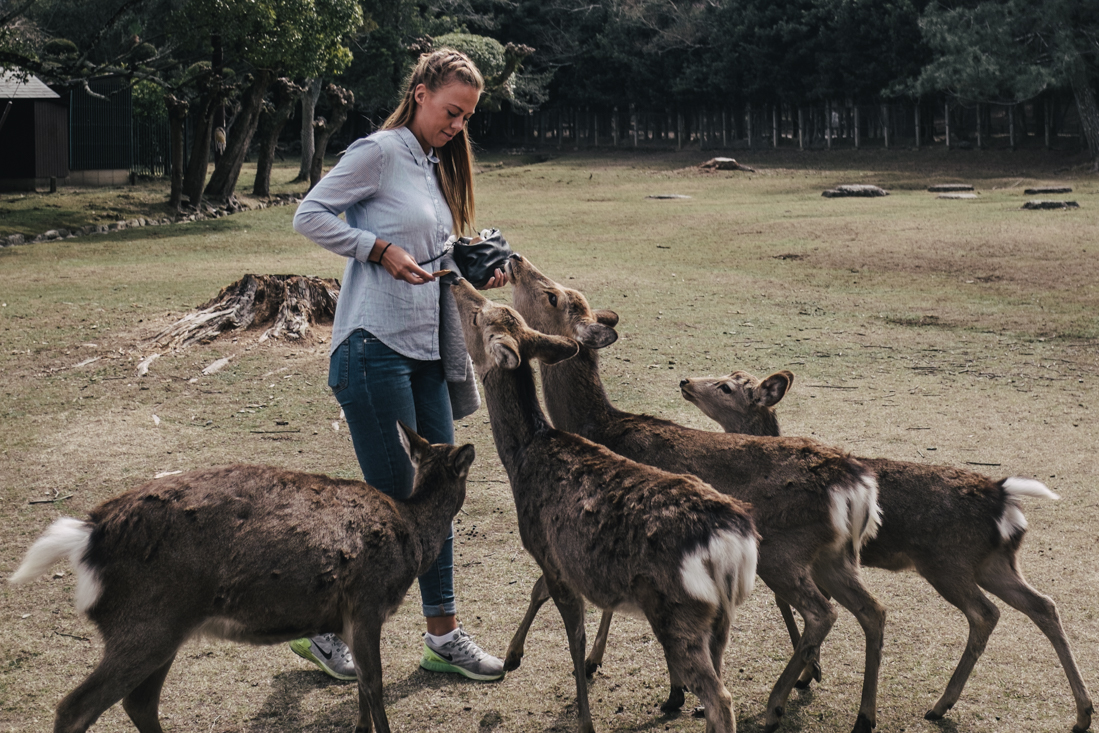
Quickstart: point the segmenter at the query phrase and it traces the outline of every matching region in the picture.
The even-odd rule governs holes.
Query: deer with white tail
[[[695,476],[668,473],[624,458],[581,437],[551,428],[539,404],[530,359],[550,364],[573,357],[579,348],[573,340],[532,331],[513,309],[487,300],[463,279],[452,286],[462,320],[467,349],[482,380],[495,444],[511,485],[522,543],[543,571],[544,582],[564,621],[573,665],[582,733],[594,730],[586,692],[584,599],[602,608],[643,614],[663,649],[667,665],[705,702],[707,733],[734,733],[736,726],[731,697],[721,678],[733,611],[748,595],[754,583],[758,540],[746,505],[712,489]]]
[[[58,704],[54,733],[83,733],[118,700],[140,733],[162,733],[158,711],[162,685],[182,643],[199,634],[255,644],[271,644],[323,633],[338,633],[350,645],[358,679],[359,709],[356,733],[390,731],[383,705],[380,648],[382,623],[397,609],[413,581],[433,563],[466,496],[466,478],[474,456],[473,446],[430,445],[405,425],[396,426],[416,470],[413,493],[407,501],[397,502],[365,483],[262,466],[235,465],[195,471],[150,481],[94,508],[87,520],[60,517],[33,545],[9,582],[23,584],[43,574],[56,562],[67,557],[77,573],[76,606],[96,624],[105,643],[102,661],[88,677]]]
[[[862,693],[853,731],[867,733],[876,726],[876,697],[884,631],[885,611],[863,584],[859,572],[859,549],[877,530],[879,513],[874,472],[846,453],[806,438],[759,438],[693,430],[662,419],[620,411],[610,403],[599,377],[598,351],[616,341],[617,315],[609,311],[592,311],[582,293],[562,286],[543,275],[526,259],[516,255],[509,263],[515,306],[535,329],[577,340],[581,352],[574,358],[557,364],[540,363],[547,409],[556,428],[576,432],[624,456],[666,470],[694,474],[724,494],[748,503],[761,540],[757,572],[771,590],[798,609],[806,620],[806,628],[768,698],[764,731],[778,729],[786,700],[807,665],[816,670],[819,646],[838,616],[825,594],[831,595],[858,620],[866,640]],[[664,709],[683,706],[683,683],[670,668],[672,690]],[[504,662],[517,666],[523,652],[524,628],[519,629]],[[600,663],[608,620],[606,615],[587,667],[591,670]],[[541,600],[536,586],[527,618],[532,618]]]
[[[862,459],[877,472],[883,517],[878,534],[863,547],[862,564],[894,571],[914,569],[931,584],[942,597],[964,613],[970,626],[966,648],[942,696],[924,717],[938,721],[956,703],[999,618],[999,609],[981,592],[981,587],[1029,617],[1050,640],[1068,679],[1077,708],[1077,718],[1073,730],[1079,733],[1090,728],[1093,706],[1086,686],[1078,669],[1053,600],[1035,590],[1023,578],[1016,557],[1028,526],[1018,500],[1023,497],[1057,500],[1058,496],[1039,481],[1014,476],[997,481],[973,471],[885,459]],[[687,378],[680,382],[681,395],[730,433],[778,435],[779,427],[774,407],[790,389],[795,375],[783,370],[760,380],[744,371],[735,371],[724,378]],[[799,632],[789,607],[778,601],[793,639]]]

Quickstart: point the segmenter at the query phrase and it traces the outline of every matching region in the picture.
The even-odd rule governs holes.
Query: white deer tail
[[[1011,477],[1001,480],[1000,485],[1006,494],[1002,515],[996,523],[1001,537],[1004,542],[1009,542],[1025,533],[1028,524],[1018,501],[1019,496],[1057,500],[1061,498],[1040,481],[1018,477]]]
[[[731,530],[722,530],[714,534],[707,545],[699,547],[683,559],[681,566],[681,575],[684,587],[691,596],[705,602],[724,607],[730,613],[749,596],[754,586],[758,551],[756,537]]]
[[[84,560],[93,527],[89,523],[64,516],[54,522],[35,542],[28,551],[20,567],[9,578],[9,583],[22,584],[33,580],[46,573],[50,567],[63,558],[68,558],[77,575],[76,606],[80,613],[86,612],[98,599],[101,589],[97,572]]]
[[[868,471],[862,474],[854,484],[834,485],[831,490],[831,518],[837,537],[837,545],[842,546],[850,542],[856,557],[865,543],[876,536],[881,523],[881,511],[878,501],[878,487],[876,477]]]

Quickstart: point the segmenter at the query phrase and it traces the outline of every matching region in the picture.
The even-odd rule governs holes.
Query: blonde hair
[[[408,79],[404,96],[395,111],[386,120],[381,129],[391,129],[410,125],[418,108],[414,93],[419,84],[424,84],[432,93],[453,82],[464,83],[480,91],[484,89],[484,79],[474,64],[465,54],[450,48],[443,48],[420,56]],[[462,234],[473,229],[475,211],[473,191],[473,153],[467,129],[464,125],[462,130],[446,145],[434,151],[439,160],[438,175],[445,198],[453,216],[455,233]]]

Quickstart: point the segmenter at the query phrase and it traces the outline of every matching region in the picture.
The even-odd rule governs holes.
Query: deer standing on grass
[[[723,662],[733,611],[750,593],[755,577],[757,538],[745,504],[717,492],[693,476],[673,474],[628,460],[583,438],[551,428],[538,400],[530,359],[550,364],[574,356],[579,348],[573,340],[534,332],[511,308],[488,301],[464,279],[453,285],[467,346],[484,387],[494,441],[512,487],[522,543],[542,569],[544,582],[564,621],[574,668],[581,732],[593,731],[583,663],[586,643],[584,623],[585,598],[601,608],[628,610],[644,615],[663,649],[667,664],[706,704],[707,733],[735,733],[736,726],[730,695],[722,681]]]
[[[980,591],[984,588],[1029,617],[1050,640],[1068,679],[1078,709],[1074,731],[1081,733],[1090,727],[1093,708],[1089,693],[1076,664],[1053,601],[1030,586],[1019,571],[1017,556],[1027,525],[1019,505],[1019,497],[1059,498],[1039,481],[1015,477],[995,481],[972,471],[883,459],[861,459],[877,473],[883,520],[877,536],[863,547],[862,564],[894,571],[914,569],[947,601],[961,610],[970,624],[966,648],[941,698],[925,716],[928,720],[940,720],[957,701],[998,620],[1000,610]],[[680,382],[681,395],[730,433],[779,435],[779,428],[774,409],[793,383],[793,374],[783,370],[761,380],[741,370],[724,377],[685,379]],[[793,640],[800,633],[788,606],[778,601]]]
[[[83,733],[118,700],[141,733],[163,733],[157,716],[161,688],[179,648],[188,638],[200,634],[256,644],[270,644],[321,633],[337,632],[350,644],[357,672],[360,710],[356,733],[390,731],[383,705],[380,639],[382,623],[398,608],[412,582],[432,565],[465,498],[466,475],[474,458],[473,446],[431,445],[401,424],[402,441],[416,469],[413,492],[406,502],[397,502],[365,483],[262,466],[235,465],[195,471],[146,483],[94,508],[86,521],[58,518],[34,544],[10,581],[21,584],[42,575],[58,560],[67,556],[77,573],[76,604],[99,628],[105,647],[99,666],[58,705],[54,733]]]
[[[751,512],[761,539],[757,572],[770,589],[799,610],[806,620],[806,629],[768,698],[764,730],[776,730],[786,700],[807,665],[815,667],[820,645],[837,617],[826,592],[857,617],[866,639],[865,662],[860,708],[853,731],[867,733],[876,725],[876,694],[886,612],[861,582],[858,566],[859,548],[877,529],[876,483],[872,471],[846,453],[805,438],[761,438],[693,430],[665,420],[619,411],[609,402],[599,377],[597,350],[615,341],[618,316],[608,311],[593,312],[580,292],[563,287],[545,277],[525,259],[514,255],[509,264],[515,307],[536,330],[575,339],[581,345],[577,357],[557,364],[540,363],[547,409],[556,428],[577,433],[624,456],[665,470],[694,474],[721,492],[751,504]],[[509,648],[504,668],[519,666],[527,629],[521,626]],[[683,681],[670,669],[672,688],[665,710],[683,706]],[[587,667],[591,671],[600,664],[608,619],[606,615]],[[529,621],[544,600],[536,583],[527,617]]]

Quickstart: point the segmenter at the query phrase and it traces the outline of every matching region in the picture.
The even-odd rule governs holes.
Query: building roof
[[[19,99],[59,99],[60,95],[55,92],[39,79],[31,74],[22,82],[16,74],[0,68],[0,100]]]

